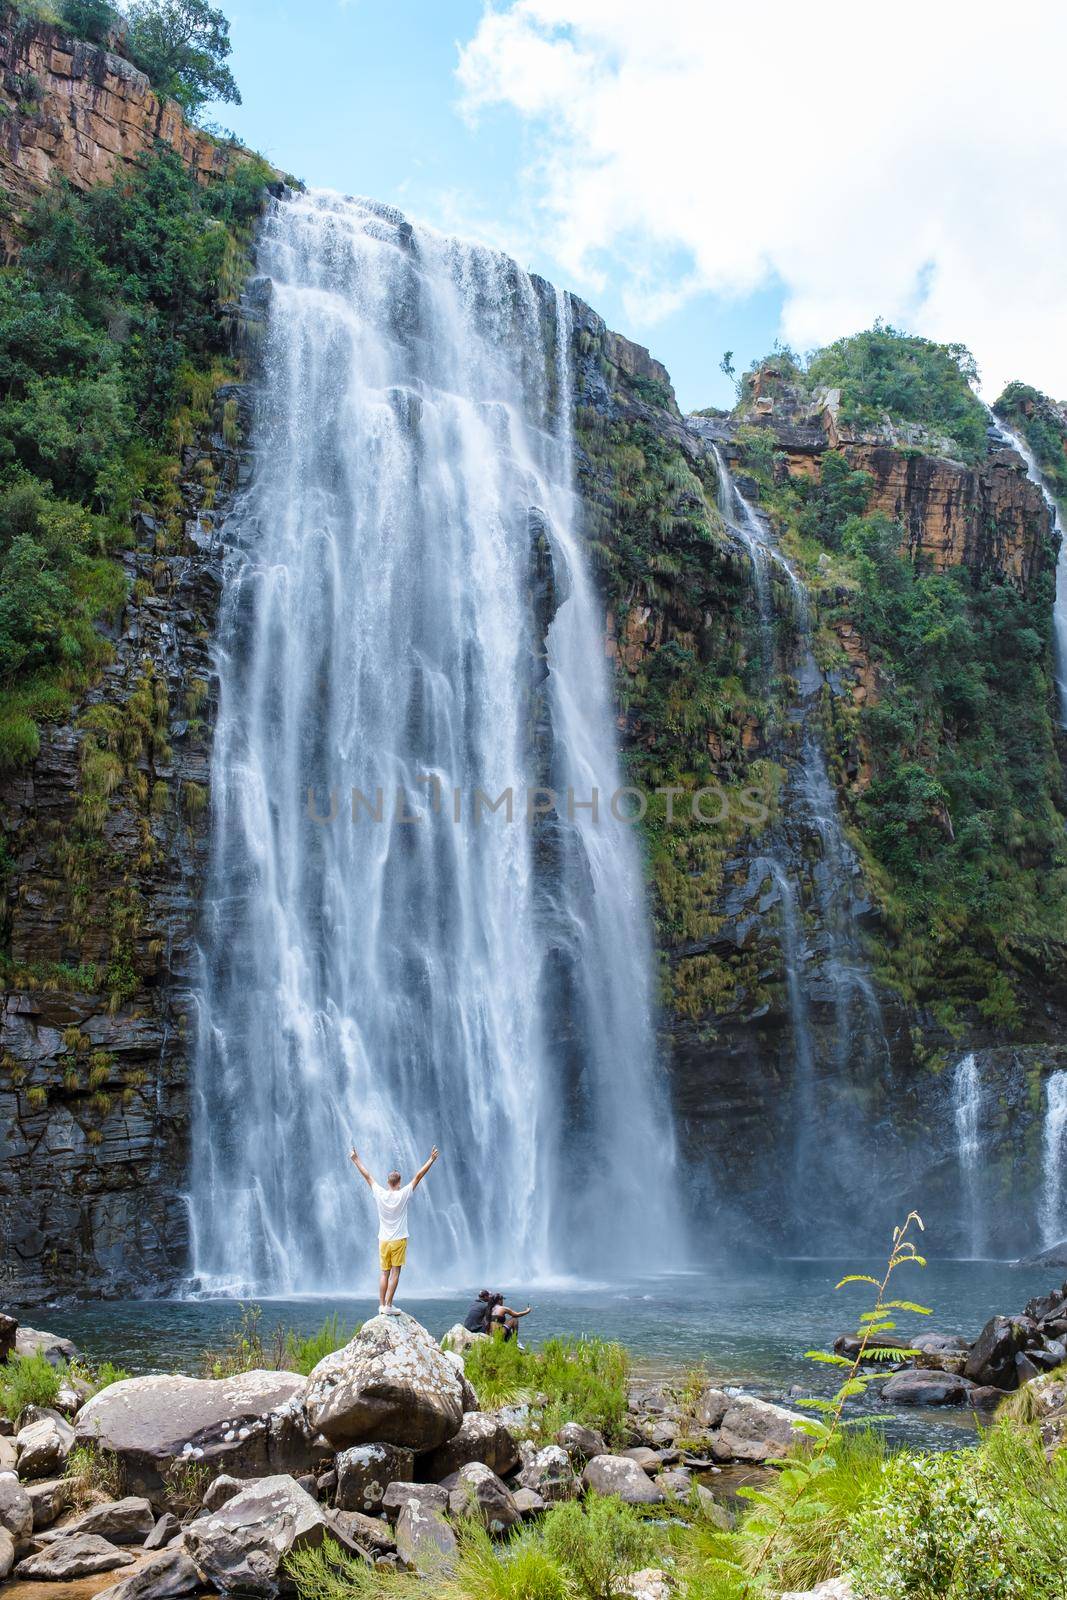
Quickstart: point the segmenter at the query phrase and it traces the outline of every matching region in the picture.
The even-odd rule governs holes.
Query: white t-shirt
[[[372,1192],[377,1205],[379,1220],[379,1242],[399,1241],[408,1237],[407,1217],[409,1204],[413,1191],[413,1181],[395,1190],[384,1187],[375,1182],[372,1187]]]

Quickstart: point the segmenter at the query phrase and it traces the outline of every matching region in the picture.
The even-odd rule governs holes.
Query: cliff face
[[[6,9],[0,17],[0,185],[16,213],[57,180],[65,180],[81,190],[112,179],[123,164],[132,163],[162,141],[178,152],[187,169],[203,182],[225,165],[225,151],[212,138],[186,123],[180,107],[155,95],[146,76],[125,60],[96,45],[70,38],[60,27],[35,24]]]

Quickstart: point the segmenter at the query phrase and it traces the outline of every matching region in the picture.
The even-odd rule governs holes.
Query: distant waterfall
[[[1014,450],[1023,458],[1028,478],[1040,489],[1046,503],[1054,531],[1060,540],[1056,573],[1056,585],[1053,615],[1057,693],[1061,725],[1067,727],[1067,541],[1056,501],[1049,491],[1035,458],[1025,440],[990,411],[992,429],[1003,444]]]
[[[985,1231],[980,1189],[982,1147],[980,1122],[983,1098],[981,1080],[974,1054],[967,1054],[959,1062],[953,1075],[952,1090],[952,1104],[960,1178],[961,1208],[961,1228],[970,1257],[979,1259],[986,1254]]]
[[[272,286],[256,424],[254,481],[223,533],[228,552],[219,639],[220,709],[214,744],[212,865],[203,926],[191,1201],[195,1271],[203,1288],[234,1292],[336,1291],[369,1284],[375,1261],[369,1198],[346,1159],[353,1140],[373,1170],[411,1172],[436,1141],[443,1157],[414,1203],[410,1277],[418,1284],[498,1284],[571,1273],[601,1276],[663,1266],[681,1258],[672,1127],[654,1036],[651,947],[634,833],[609,811],[620,780],[601,611],[585,569],[573,495],[569,302],[502,255],[443,237],[371,202],[314,192],[275,203],[262,230],[259,267]]]
[[[878,997],[869,976],[851,906],[851,886],[859,875],[859,864],[844,831],[816,717],[824,680],[812,648],[809,598],[804,582],[772,540],[765,521],[739,490],[716,445],[712,445],[719,483],[719,508],[725,522],[743,543],[752,563],[760,633],[762,687],[766,703],[771,708],[775,657],[775,579],[789,591],[788,607],[797,635],[796,661],[791,663],[797,686],[794,702],[785,711],[785,727],[772,726],[769,741],[774,758],[785,766],[781,822],[770,829],[767,869],[779,892],[782,955],[793,1040],[793,1185],[795,1217],[802,1213],[814,1171],[836,1166],[838,1178],[845,1170],[840,1142],[851,1138],[846,1129],[824,1118],[817,1080],[818,1053],[811,1016],[811,975],[816,956],[806,937],[796,867],[817,840],[818,859],[810,873],[810,896],[826,941],[820,956],[831,990],[836,1048],[833,1072],[838,1083],[857,1059],[879,1069],[889,1053]]]
[[[1043,1133],[1042,1184],[1038,1218],[1042,1248],[1048,1248],[1061,1242],[1067,1235],[1067,1187],[1064,1180],[1064,1167],[1067,1162],[1067,1070],[1059,1070],[1047,1079]]]

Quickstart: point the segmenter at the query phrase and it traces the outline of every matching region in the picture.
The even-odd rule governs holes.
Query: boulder
[[[114,1544],[143,1544],[155,1527],[156,1519],[147,1499],[132,1496],[116,1501],[94,1506],[60,1529],[41,1534],[42,1542],[49,1543],[76,1533],[89,1533],[99,1535]]]
[[[48,1527],[73,1504],[73,1484],[66,1477],[26,1484],[26,1488],[32,1507],[34,1532]]]
[[[19,1476],[24,1480],[46,1478],[61,1472],[74,1440],[74,1432],[64,1418],[56,1413],[46,1415],[22,1428],[16,1437]]]
[[[803,1439],[804,1435],[795,1428],[804,1419],[783,1407],[752,1397],[733,1398],[711,1447],[716,1460],[736,1460],[760,1462],[785,1456],[793,1444]]]
[[[33,1531],[33,1505],[28,1491],[13,1474],[3,1472],[0,1476],[0,1527],[8,1531],[16,1543],[29,1538]]]
[[[1067,1444],[1067,1376],[1061,1373],[1043,1374],[1028,1386],[1026,1400],[1033,1417],[1039,1428],[1046,1453],[1050,1458],[1062,1447]]]
[[[846,1334],[834,1339],[833,1352],[853,1362],[859,1353],[862,1342],[862,1335]],[[871,1347],[888,1351],[905,1351],[915,1348],[906,1341],[887,1335],[879,1335],[871,1341]],[[885,1362],[892,1362],[896,1356],[888,1354],[880,1359]],[[864,1363],[876,1364],[871,1356],[865,1354]]]
[[[375,1555],[395,1552],[396,1544],[392,1526],[380,1517],[367,1515],[358,1511],[348,1511],[327,1508],[324,1513],[332,1533],[339,1535],[343,1540]]]
[[[513,1492],[513,1498],[516,1506],[524,1520],[531,1519],[544,1513],[547,1509],[547,1503],[542,1496],[535,1491],[521,1486]]]
[[[673,1592],[672,1583],[665,1570],[648,1568],[630,1574],[615,1586],[614,1593],[626,1600],[670,1600]]]
[[[880,1387],[882,1400],[891,1405],[950,1406],[966,1405],[975,1386],[966,1377],[936,1370],[910,1369],[896,1374]]]
[[[186,1526],[184,1538],[187,1551],[210,1585],[225,1593],[232,1591],[273,1600],[283,1584],[283,1561],[293,1551],[320,1546],[329,1529],[321,1507],[287,1475],[271,1475],[246,1484],[241,1491],[216,1511],[196,1518]]]
[[[448,1508],[448,1491],[435,1484],[423,1484],[412,1482],[392,1482],[386,1491],[382,1503],[382,1510],[390,1521],[395,1523],[405,1505],[414,1499],[428,1511],[444,1513]]]
[[[466,1375],[463,1357],[452,1350],[443,1350],[442,1354],[452,1364],[460,1383],[462,1395],[462,1403],[464,1413],[481,1409],[477,1394]]]
[[[920,1333],[911,1342],[913,1348],[925,1354],[959,1354],[968,1355],[970,1351],[970,1343],[962,1336],[952,1336],[935,1333]]]
[[[659,1453],[648,1446],[642,1445],[623,1449],[619,1454],[627,1459],[632,1460],[646,1472],[651,1475],[657,1473],[661,1470],[663,1463]]]
[[[580,1487],[567,1452],[560,1445],[550,1445],[530,1454],[518,1476],[519,1486],[535,1491],[545,1502],[552,1503],[578,1498]]]
[[[425,1577],[439,1577],[454,1570],[458,1553],[456,1537],[440,1512],[430,1509],[416,1500],[409,1499],[401,1509],[396,1526],[397,1553],[403,1564]]]
[[[694,1420],[702,1429],[715,1429],[719,1427],[732,1402],[732,1397],[719,1389],[708,1387],[702,1391],[693,1409]]]
[[[603,1496],[616,1496],[626,1504],[634,1505],[663,1503],[664,1495],[639,1465],[626,1457],[606,1454],[594,1458],[586,1464],[583,1474],[583,1481],[588,1488]]]
[[[488,1334],[472,1331],[465,1328],[462,1323],[457,1323],[442,1336],[440,1342],[442,1350],[450,1350],[462,1356],[475,1345],[480,1342],[488,1342]]]
[[[5,1528],[0,1527],[0,1583],[6,1580],[13,1568],[15,1559],[15,1544],[9,1531]]]
[[[68,1538],[61,1539],[19,1562],[15,1570],[15,1577],[24,1580],[68,1581],[89,1576],[132,1564],[135,1557],[95,1534],[76,1534]]]
[[[181,1526],[176,1516],[170,1512],[166,1512],[158,1519],[152,1531],[146,1539],[143,1547],[146,1552],[160,1550],[167,1546],[171,1540],[181,1533]]]
[[[834,1578],[822,1582],[813,1589],[806,1591],[790,1591],[782,1594],[781,1600],[859,1600],[848,1579],[842,1578]]]
[[[562,1426],[555,1436],[555,1442],[566,1451],[572,1462],[584,1463],[595,1456],[606,1453],[606,1444],[601,1433],[576,1422],[568,1422]]]
[[[43,1354],[51,1365],[57,1367],[75,1359],[79,1353],[75,1345],[70,1341],[50,1333],[22,1326],[18,1327],[15,1338],[15,1353],[20,1356]]]
[[[188,1594],[203,1587],[196,1567],[184,1549],[176,1548],[164,1551],[140,1567],[128,1577],[97,1594],[96,1600],[169,1600],[173,1597]]]
[[[0,1313],[0,1363],[6,1362],[11,1355],[16,1353],[16,1342],[18,1325],[16,1319],[4,1313]]]
[[[438,1481],[470,1462],[482,1462],[500,1476],[510,1474],[519,1463],[520,1453],[515,1437],[495,1413],[473,1411],[465,1414],[458,1430],[449,1441],[427,1457],[424,1463],[427,1476]],[[408,1472],[396,1476],[411,1476]]]
[[[490,1533],[502,1534],[521,1520],[521,1514],[509,1489],[491,1468],[480,1462],[469,1462],[461,1467],[456,1475],[456,1481],[449,1493],[449,1510],[452,1517],[476,1516]]]
[[[164,1478],[175,1463],[204,1462],[213,1473],[224,1472],[242,1479],[261,1477],[271,1472],[303,1472],[324,1460],[328,1448],[308,1430],[298,1399],[306,1380],[298,1373],[257,1370],[222,1379],[200,1379],[172,1375],[131,1378],[111,1385],[82,1406],[76,1423],[76,1443],[93,1446],[118,1458],[128,1490],[158,1499],[164,1489]]]
[[[336,1506],[341,1509],[369,1513],[380,1511],[386,1489],[395,1481],[409,1482],[413,1479],[415,1458],[412,1451],[390,1444],[379,1443],[352,1447],[336,1457],[337,1484],[336,1489]],[[441,1475],[430,1469],[429,1476],[436,1478]]]
[[[1067,1238],[1021,1261],[1020,1265],[1027,1267],[1049,1268],[1053,1269],[1067,1267]]]
[[[0,1436],[0,1472],[15,1472],[17,1464],[17,1449],[13,1437]]]
[[[439,1448],[458,1431],[464,1414],[463,1387],[455,1365],[420,1324],[406,1314],[372,1317],[344,1349],[325,1357],[310,1374],[302,1397],[311,1426],[338,1449],[359,1443],[388,1442],[421,1452]]]
[[[202,1507],[211,1512],[218,1510],[236,1495],[244,1485],[244,1481],[229,1474],[221,1474],[208,1485],[202,1499]]]
[[[711,1522],[723,1531],[730,1531],[732,1524],[730,1516],[726,1509],[706,1486],[698,1483],[696,1487],[696,1499],[703,1517]]]
[[[676,1468],[659,1473],[653,1480],[664,1494],[676,1498],[687,1498],[691,1490],[692,1484],[692,1478],[689,1472],[681,1468]]]
[[[1037,1331],[1033,1319],[995,1316],[986,1323],[974,1345],[964,1369],[964,1375],[973,1382],[1006,1390],[1015,1388],[1018,1384],[1014,1358],[1024,1348],[1031,1330]]]

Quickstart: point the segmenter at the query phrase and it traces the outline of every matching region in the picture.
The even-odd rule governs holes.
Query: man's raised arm
[[[412,1182],[412,1189],[416,1188],[421,1182],[437,1159],[439,1155],[438,1147],[434,1146],[428,1159],[417,1171]]]
[[[374,1187],[375,1181],[371,1174],[359,1157],[357,1152],[353,1146],[350,1152],[350,1159],[369,1186]]]

